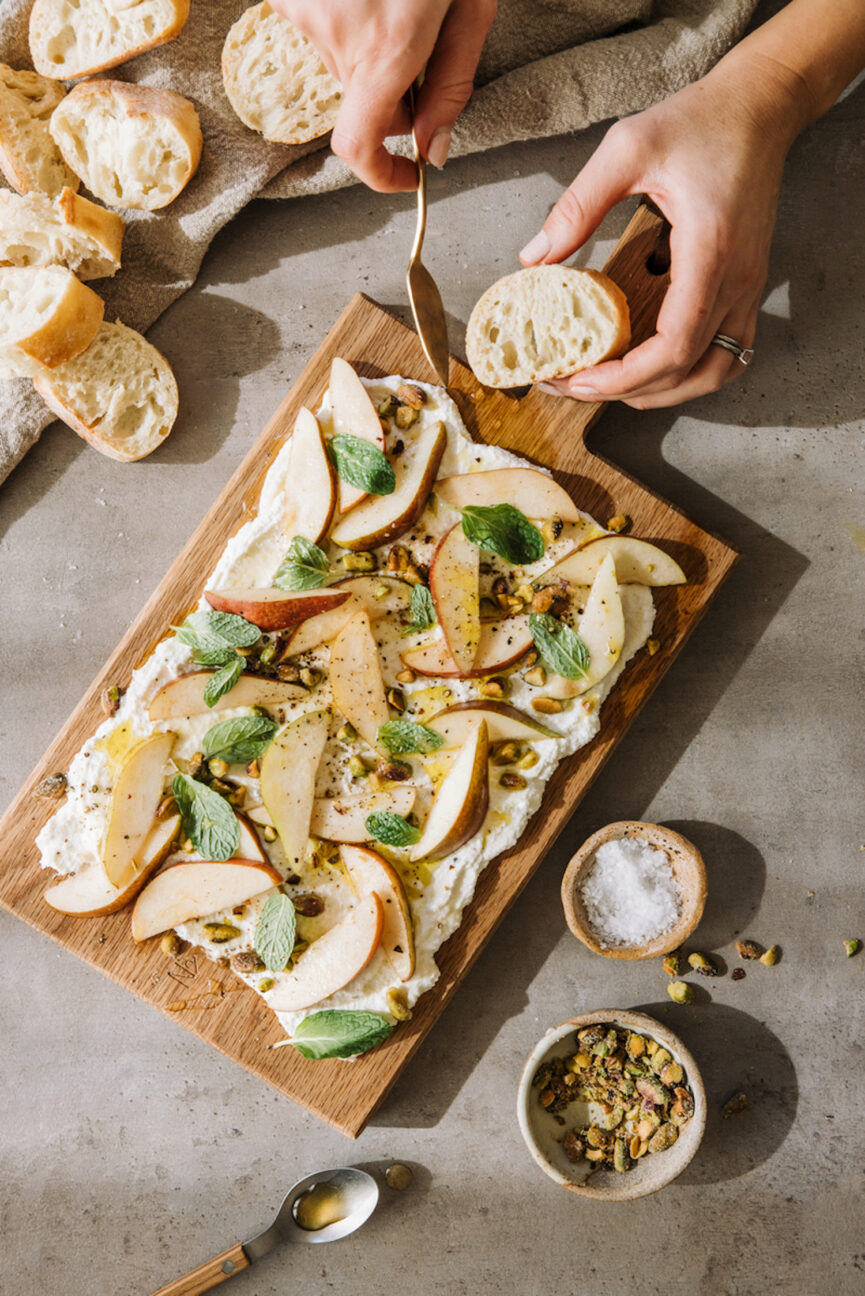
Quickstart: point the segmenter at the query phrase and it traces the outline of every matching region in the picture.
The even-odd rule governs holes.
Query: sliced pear
[[[290,592],[274,588],[228,589],[217,591],[205,591],[205,597],[212,608],[218,611],[237,614],[266,632],[280,631],[300,623],[313,616],[333,611],[348,599],[349,592],[330,587],[312,590]]]
[[[354,886],[360,897],[374,892],[382,902],[384,916],[380,944],[394,972],[403,982],[412,976],[415,966],[415,953],[412,917],[408,899],[402,879],[394,867],[376,851],[345,844],[340,852]]]
[[[487,724],[484,719],[479,719],[464,738],[464,743],[434,795],[422,836],[412,849],[410,858],[415,861],[425,858],[440,858],[456,850],[473,836],[483,824],[489,804],[489,775],[488,771],[489,741]]]
[[[453,508],[461,509],[467,506],[494,506],[506,501],[517,508],[529,518],[540,519],[558,517],[567,522],[580,522],[583,516],[565,490],[549,476],[534,469],[520,467],[465,473],[439,480],[436,486],[436,495]]]
[[[240,834],[238,849],[235,853],[235,857],[265,863],[269,862],[262,847],[257,834],[248,816],[239,814],[237,816]]]
[[[137,874],[136,858],[153,824],[162,795],[167,763],[177,735],[170,733],[160,733],[145,738],[133,744],[127,751],[115,776],[110,813],[102,845],[102,857],[109,883],[120,889],[127,887]]]
[[[411,585],[397,578],[370,576],[356,576],[337,582],[329,588],[348,592],[347,601],[334,611],[323,613],[304,622],[292,632],[282,658],[294,656],[333,640],[356,612],[366,610],[373,623],[387,617],[394,619],[410,605]]]
[[[374,812],[391,811],[404,817],[410,813],[416,800],[417,790],[413,785],[402,784],[393,788],[375,792],[337,798],[316,798],[313,809],[310,831],[314,837],[334,842],[361,843],[371,840],[366,824],[367,817]]]
[[[174,815],[155,822],[144,840],[136,858],[136,873],[124,888],[115,887],[108,881],[103,868],[89,865],[77,873],[64,877],[46,890],[44,898],[51,907],[70,916],[85,917],[105,915],[119,910],[131,901],[169,854],[180,827],[180,815]]]
[[[606,676],[620,658],[625,638],[625,623],[613,556],[609,553],[603,558],[591,587],[577,631],[589,651],[588,675],[583,679],[571,680],[555,674],[548,675],[544,691],[546,695],[561,698],[580,696]]]
[[[291,438],[286,479],[285,531],[288,538],[301,536],[317,544],[325,535],[332,519],[337,499],[336,478],[317,419],[307,408],[301,408],[296,420]]]
[[[339,435],[345,434],[361,438],[376,446],[383,452],[385,448],[385,432],[378,414],[364,385],[351,364],[336,356],[331,365],[329,384],[334,434]],[[338,506],[341,513],[346,513],[367,497],[367,492],[338,478]]]
[[[267,996],[267,1004],[275,1011],[297,1011],[311,1007],[334,994],[354,979],[370,961],[379,945],[383,926],[384,914],[382,901],[373,893],[366,896],[338,923],[311,943],[291,972],[281,977],[277,985]]]
[[[569,555],[544,574],[543,579],[563,577],[573,585],[590,585],[594,580],[604,558],[609,554],[614,560],[618,584],[637,584],[656,587],[687,583],[686,575],[672,557],[651,543],[627,536],[606,536],[590,542],[584,547]]]
[[[486,722],[490,742],[511,741],[536,741],[551,738],[558,738],[562,736],[532,716],[504,701],[492,700],[469,700],[447,707],[425,722],[430,727],[443,735],[447,747],[460,747],[481,718]]]
[[[373,635],[368,614],[360,610],[339,633],[332,644],[330,658],[330,680],[334,705],[370,746],[377,746],[379,727],[388,722],[390,717],[375,639]]]
[[[281,874],[270,865],[241,859],[232,859],[225,861],[186,861],[175,864],[159,873],[140,893],[132,911],[132,937],[138,942],[170,929],[180,923],[237,906],[281,883]]]
[[[212,708],[205,705],[203,692],[215,671],[196,671],[181,676],[162,687],[149,703],[148,712],[151,720],[156,721],[187,717],[206,712],[253,706],[277,707],[284,706],[308,696],[308,690],[301,686],[273,679],[243,674],[229,692],[220,697]]]
[[[328,711],[317,710],[298,717],[278,731],[260,761],[260,789],[262,799],[278,832],[288,863],[296,868],[303,861],[308,841],[315,791],[316,775],[327,739],[330,716]]]
[[[369,497],[337,522],[331,533],[333,543],[350,550],[366,550],[395,540],[419,519],[434,483],[447,442],[447,432],[444,424],[440,422],[429,426],[420,435],[411,453],[400,457],[394,465],[396,488],[390,495]]]
[[[448,678],[474,678],[495,673],[512,665],[534,645],[528,626],[528,614],[520,614],[499,621],[482,624],[480,639],[473,665],[468,671],[460,671],[449,652],[444,638],[439,636],[400,654],[403,664],[420,674]]]
[[[429,586],[440,625],[450,654],[460,673],[464,675],[471,670],[480,645],[481,631],[479,585],[479,549],[465,535],[459,522],[441,540],[434,554],[430,569]]]

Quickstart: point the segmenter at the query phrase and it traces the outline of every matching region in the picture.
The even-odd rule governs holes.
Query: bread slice
[[[55,111],[51,120],[50,131],[65,160],[93,194],[109,206],[153,210],[164,207],[179,195],[198,167],[202,149],[202,137],[198,115],[192,102],[169,90],[110,80],[94,80],[77,84]]]
[[[270,141],[286,144],[301,144],[324,135],[333,127],[342,96],[340,85],[330,74],[316,49],[293,24],[273,11],[268,3],[260,3],[246,10],[230,29],[222,52],[222,76],[227,97],[239,118]]]
[[[10,186],[21,195],[39,191],[54,197],[65,187],[78,188],[79,180],[66,164],[50,135],[49,118],[65,96],[65,88],[56,81],[48,80],[34,72],[15,69],[0,63],[0,169]]]
[[[29,376],[71,360],[88,346],[97,332],[104,313],[104,303],[98,295],[79,281],[71,271],[60,267],[0,268],[0,377]]]
[[[120,215],[91,202],[67,187],[53,200],[44,195],[21,196],[0,190],[0,266],[18,267],[60,265],[72,270],[81,281],[113,276],[120,267],[124,223]]]
[[[189,13],[189,0],[93,0],[35,0],[30,14],[29,43],[34,67],[44,76],[64,80],[75,79],[108,69],[176,37],[183,28]]]
[[[485,385],[498,388],[516,387],[561,377],[595,365],[624,351],[630,339],[630,325],[627,299],[619,287],[601,272],[553,265],[543,265],[511,273],[492,285],[476,303],[469,320],[466,341],[468,359],[475,376]]]
[[[118,322],[102,324],[90,346],[73,360],[53,370],[43,369],[34,378],[35,387],[50,408],[70,427],[103,454],[121,461],[137,460],[156,450],[171,430],[178,412],[178,391],[173,373],[166,359],[142,335]]]

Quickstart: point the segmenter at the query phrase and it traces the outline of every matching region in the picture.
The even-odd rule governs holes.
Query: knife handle
[[[152,1296],[195,1296],[208,1291],[250,1266],[250,1262],[243,1249],[242,1245],[238,1243],[219,1255],[207,1261],[188,1273],[158,1290]]]

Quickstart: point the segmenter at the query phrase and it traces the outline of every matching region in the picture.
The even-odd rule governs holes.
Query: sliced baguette
[[[0,190],[0,265],[18,267],[60,265],[72,270],[82,281],[113,276],[120,267],[124,223],[120,215],[91,202],[67,187],[53,200],[42,194],[23,196]]]
[[[176,418],[178,406],[177,386],[169,363],[142,335],[119,323],[103,323],[90,346],[74,360],[53,370],[42,369],[34,378],[35,387],[50,408],[69,426],[103,454],[122,461],[137,460],[152,452],[168,435]]]
[[[189,14],[189,0],[82,0],[35,0],[30,14],[29,39],[32,60],[36,70],[46,77],[70,80],[108,69],[176,37],[183,28]]]
[[[50,135],[49,119],[66,94],[63,85],[27,70],[17,70],[0,63],[0,169],[10,186],[21,195],[39,191],[54,197],[66,186],[78,189],[79,179],[66,164]]]
[[[333,128],[342,95],[340,84],[331,76],[316,49],[293,24],[273,11],[268,3],[260,3],[246,10],[230,29],[222,52],[222,76],[226,94],[235,112],[244,123],[270,141],[287,144],[300,144],[324,135]]]
[[[30,376],[72,360],[88,346],[96,334],[104,314],[104,303],[98,295],[79,281],[73,273],[65,268],[52,266],[28,268],[0,268],[0,377]]]
[[[508,388],[546,381],[588,368],[623,352],[631,338],[627,299],[617,285],[601,272],[553,265],[544,265],[515,272],[497,281],[481,296],[470,316],[466,339],[467,355],[473,372],[484,385],[497,388]]]
[[[95,80],[78,84],[61,103],[51,119],[51,134],[64,158],[93,194],[109,206],[150,210],[162,208],[178,196],[197,169],[202,151],[202,137],[198,115],[192,102],[169,90],[110,80]]]

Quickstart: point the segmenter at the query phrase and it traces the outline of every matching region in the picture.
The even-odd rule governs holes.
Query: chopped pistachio
[[[533,687],[543,687],[546,682],[546,670],[541,666],[535,666],[524,673],[523,678],[526,683]]]
[[[357,737],[357,733],[354,727],[348,722],[344,722],[340,727],[337,733],[337,737],[338,741],[347,744],[355,741]]]
[[[396,760],[390,760],[392,761],[380,762],[376,768],[376,772],[380,778],[390,781],[403,781],[411,777],[413,772],[412,767],[408,762]]]
[[[649,656],[654,656],[659,650],[661,645],[660,640],[654,637],[650,637],[646,642],[646,650]]]
[[[346,570],[361,572],[371,572],[375,570],[377,565],[375,556],[372,552],[359,550],[360,551],[346,552],[343,558],[343,564]]]
[[[387,1007],[390,1014],[398,1021],[407,1021],[411,1019],[412,1013],[408,1003],[407,993],[404,987],[390,987],[386,994]]]
[[[314,688],[319,682],[321,678],[321,672],[315,668],[309,667],[304,667],[300,669],[300,680],[302,684],[309,688]]]
[[[229,766],[228,762],[220,758],[214,758],[208,761],[209,773],[218,779],[224,779],[229,770]]]
[[[524,770],[531,769],[538,763],[540,758],[536,750],[530,747],[517,761],[517,767]]]
[[[479,692],[482,697],[490,699],[500,699],[504,697],[506,692],[505,681],[500,677],[494,677],[485,681],[480,687]]]
[[[772,945],[761,955],[759,961],[766,966],[774,966],[779,960],[781,953],[779,945]]]
[[[660,1078],[663,1084],[669,1087],[673,1087],[682,1081],[684,1072],[680,1064],[672,1060],[660,1070]]]
[[[846,939],[843,943],[846,955],[849,958],[855,956],[859,951],[861,949],[862,943],[858,938]]]
[[[397,673],[396,678],[398,682],[405,684],[413,683],[416,678],[415,672],[409,668],[405,668]]]
[[[636,1059],[640,1057],[645,1053],[646,1045],[643,1037],[635,1033],[631,1033],[628,1037],[626,1048],[628,1054],[632,1059]]]
[[[67,788],[67,776],[62,773],[55,773],[42,780],[34,791],[33,795],[42,798],[58,798],[64,794]]]
[[[312,917],[320,915],[324,911],[325,905],[324,901],[320,896],[310,893],[290,897],[297,913],[306,917]]]
[[[522,754],[522,750],[516,742],[509,740],[501,743],[496,746],[491,763],[498,765],[506,765],[516,763]]]
[[[232,924],[220,922],[208,922],[203,924],[204,929],[207,933],[209,939],[214,943],[222,944],[235,939],[241,935],[240,930]]]
[[[704,976],[713,977],[718,975],[718,970],[714,964],[702,953],[695,951],[688,955],[688,966],[699,974]]]
[[[404,712],[406,708],[406,704],[405,697],[402,691],[396,687],[387,689],[386,696],[388,704],[395,710],[400,713]]]
[[[693,1002],[694,996],[693,988],[687,983],[681,980],[677,980],[669,983],[667,987],[667,991],[670,998],[676,1003],[681,1004],[685,1004]]]
[[[675,1126],[671,1124],[663,1124],[658,1128],[649,1141],[649,1151],[655,1153],[666,1150],[674,1144],[678,1136],[678,1132]]]
[[[750,940],[740,940],[736,942],[736,947],[740,958],[744,960],[751,960],[760,959],[764,951],[762,946],[755,942]]]
[[[499,785],[509,791],[526,789],[527,784],[525,778],[521,775],[512,771],[504,771],[499,778]]]
[[[564,523],[561,517],[555,516],[545,520],[541,528],[541,534],[544,540],[547,545],[554,543],[560,536],[563,530]]]
[[[404,545],[395,545],[389,550],[386,567],[388,571],[395,572],[393,571],[401,572],[406,570],[410,562],[410,554]]]
[[[721,1110],[722,1118],[727,1119],[745,1110],[748,1106],[748,1099],[746,1093],[742,1091],[738,1091],[731,1096],[724,1104]]]
[[[397,406],[397,401],[395,396],[390,392],[377,406],[377,412],[381,418],[386,418],[392,415]]]
[[[258,983],[257,988],[261,993],[266,993],[273,988],[275,978],[269,977],[263,979]]]
[[[632,524],[632,520],[628,515],[622,514],[618,514],[608,519],[607,526],[607,530],[616,534],[621,534],[629,530]]]
[[[414,410],[418,410],[425,404],[427,399],[426,394],[422,389],[416,386],[408,384],[402,384],[397,389],[396,396],[398,401]]]
[[[233,970],[239,973],[246,974],[262,970],[265,966],[262,960],[255,951],[244,951],[235,955],[232,959],[230,965]]]
[[[662,969],[669,977],[678,977],[680,970],[680,951],[676,950],[665,955],[662,961]]]
[[[353,779],[364,778],[370,774],[370,770],[367,765],[361,757],[356,755],[351,757],[348,764],[350,773]]]
[[[387,585],[382,583],[375,586],[372,592],[372,596],[376,601],[380,601],[386,597],[389,591]]]
[[[532,698],[531,706],[533,710],[539,713],[546,714],[555,714],[560,713],[564,710],[562,702],[555,698],[544,696]]]
[[[418,411],[407,405],[400,405],[395,412],[394,420],[398,428],[405,430],[414,424],[418,417]]]
[[[122,695],[124,690],[116,685],[112,685],[103,690],[101,697],[101,706],[106,715],[113,716],[117,712]]]
[[[184,949],[184,943],[174,930],[164,933],[160,941],[160,950],[166,956],[174,958]]]
[[[277,676],[282,682],[297,683],[300,679],[300,671],[298,667],[291,663],[283,663],[276,668]]]
[[[266,843],[272,843],[276,841],[278,834],[276,828],[272,825],[267,824],[262,827],[262,835]]]

